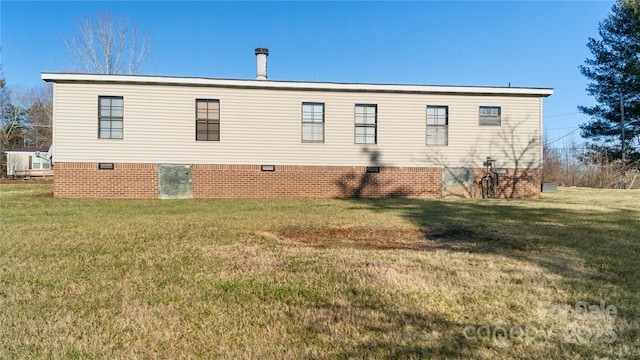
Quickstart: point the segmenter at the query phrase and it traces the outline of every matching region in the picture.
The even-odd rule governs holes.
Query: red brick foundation
[[[77,198],[158,198],[157,177],[157,164],[126,164],[116,163],[113,170],[98,170],[98,163],[65,163],[55,162],[54,197]]]
[[[441,196],[441,168],[380,168],[380,173],[366,173],[366,167],[310,166],[276,166],[274,171],[261,171],[260,165],[193,165],[192,172],[195,198],[265,198],[288,197],[331,198],[358,197],[403,197],[436,198]]]
[[[540,196],[540,186],[541,182],[540,171],[537,169],[508,169],[509,174],[499,174],[499,198],[536,198]],[[482,190],[479,181],[486,173],[486,169],[477,167],[474,171],[474,195],[477,199],[482,197]]]
[[[275,171],[261,171],[261,165],[223,165],[197,164],[192,166],[193,198],[288,198],[303,197],[310,198],[387,197],[440,198],[442,194],[442,168],[403,168],[381,167],[379,173],[368,173],[366,167],[324,166],[275,166]],[[158,198],[158,166],[154,164],[130,164],[116,163],[113,170],[98,170],[98,163],[59,163],[55,163],[54,197],[70,198]],[[508,175],[500,175],[500,197],[537,197],[540,193],[540,177],[538,169],[524,170],[510,170]],[[485,169],[474,169],[474,193],[476,198],[481,198],[481,189],[477,181],[485,174]]]

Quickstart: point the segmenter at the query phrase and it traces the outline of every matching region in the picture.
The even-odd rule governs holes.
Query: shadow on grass
[[[590,287],[599,283],[611,285],[632,293],[640,292],[640,261],[640,242],[637,237],[640,232],[640,211],[612,207],[605,210],[594,210],[590,208],[571,210],[553,206],[537,207],[506,200],[490,201],[460,201],[379,199],[381,200],[344,200],[351,202],[353,209],[369,208],[374,211],[396,213],[425,231],[425,240],[436,241],[444,244],[451,243],[447,250],[486,253],[496,253],[522,261],[528,261],[547,269],[551,272]],[[584,260],[589,270],[575,268],[572,261],[563,261],[566,256]],[[606,300],[608,293],[594,294]],[[588,301],[600,299],[575,299]],[[469,246],[453,246],[461,243]],[[634,314],[637,320],[640,314]]]
[[[444,358],[448,359],[499,358],[566,358],[568,354],[582,358],[611,358],[611,347],[598,347],[560,342],[552,336],[553,330],[549,328],[535,328],[541,331],[529,332],[519,338],[508,338],[502,348],[496,344],[497,337],[485,338],[488,334],[478,329],[495,330],[495,325],[476,323],[451,321],[437,311],[407,311],[385,308],[383,303],[371,302],[366,293],[354,294],[349,305],[327,304],[316,304],[313,318],[302,319],[305,338],[309,342],[324,343],[331,350],[312,358],[325,359],[345,359],[360,358],[393,359]],[[350,340],[345,342],[339,333],[350,326],[358,333],[349,333]],[[623,339],[635,339],[627,336],[634,334],[621,333]]]
[[[456,252],[472,252],[482,254],[495,254],[536,265],[562,278],[560,301],[572,306],[581,300],[589,304],[599,304],[603,301],[618,308],[617,318],[632,325],[616,329],[617,337],[616,347],[632,346],[638,341],[640,313],[638,306],[640,263],[640,242],[637,237],[640,232],[640,211],[618,208],[613,204],[607,208],[595,209],[587,206],[571,209],[555,206],[531,206],[531,202],[524,203],[505,200],[493,201],[456,201],[397,199],[349,199],[350,209],[356,210],[369,209],[376,212],[396,214],[408,220],[422,230],[423,241],[441,244],[436,247],[415,248],[419,250],[435,249]],[[412,314],[383,310],[389,324],[402,323],[439,332],[452,343],[413,341],[381,341],[377,335],[374,342],[363,341],[341,354],[332,354],[339,358],[359,357],[365,354],[375,357],[395,358],[439,356],[460,358],[473,357],[474,350],[487,346],[464,338],[461,330],[470,324],[454,323],[436,313]],[[578,344],[556,343],[554,350],[547,349],[549,355],[557,351],[559,356],[574,354],[609,357],[613,348],[602,348]],[[352,303],[351,308],[367,310],[367,305]],[[382,328],[373,331],[386,331]]]
[[[477,342],[471,342],[467,340],[459,329],[463,329],[467,325],[451,322],[435,312],[423,313],[382,309],[377,306],[369,306],[361,304],[352,304],[348,306],[334,305],[326,305],[318,306],[316,313],[320,314],[307,326],[306,333],[312,336],[323,336],[335,337],[332,328],[342,322],[353,324],[366,324],[356,330],[363,336],[358,340],[343,344],[341,350],[325,353],[320,358],[328,359],[367,358],[429,358],[435,356],[451,358],[465,357],[472,358],[474,349],[484,344]],[[440,336],[444,336],[451,341],[445,343],[441,342]],[[398,329],[398,324],[404,326]],[[377,320],[372,320],[373,315]],[[417,333],[414,329],[420,329]]]

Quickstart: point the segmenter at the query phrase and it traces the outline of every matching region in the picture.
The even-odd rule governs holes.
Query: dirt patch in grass
[[[489,233],[485,229],[459,226],[452,226],[441,229],[398,230],[394,229],[360,229],[336,228],[321,230],[312,230],[296,229],[284,231],[277,233],[260,233],[260,235],[286,242],[302,244],[310,246],[328,248],[343,247],[382,250],[406,249],[415,250],[443,250],[477,252],[493,252],[501,250],[531,250],[533,245],[505,237],[498,233]]]
[[[282,241],[290,242],[317,247],[325,247],[329,248],[338,247],[344,247],[383,250],[403,249],[422,250],[453,249],[471,251],[476,247],[474,243],[455,241],[441,241],[429,238],[429,232],[423,229],[417,230],[397,230],[375,229],[345,229],[336,228],[332,229],[312,231],[306,230],[289,230],[275,234],[268,237],[275,237]]]

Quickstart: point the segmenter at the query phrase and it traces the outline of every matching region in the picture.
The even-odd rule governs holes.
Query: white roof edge
[[[356,83],[308,82],[261,80],[221,79],[190,77],[182,77],[139,75],[117,75],[95,74],[65,73],[54,73],[42,72],[41,79],[48,82],[88,82],[121,83],[158,84],[166,85],[239,87],[252,88],[278,89],[323,90],[348,91],[393,92],[442,93],[491,94],[549,96],[553,94],[553,88],[492,87],[480,86],[452,86],[430,85],[404,85],[382,84]]]

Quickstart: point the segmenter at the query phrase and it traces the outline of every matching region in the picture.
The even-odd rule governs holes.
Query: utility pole
[[[621,90],[620,100],[621,122],[621,144],[622,172],[621,177],[622,175],[620,186],[621,189],[625,189],[625,179],[626,173],[625,169],[626,165],[625,149],[625,120],[624,105],[623,94]]]

